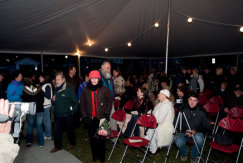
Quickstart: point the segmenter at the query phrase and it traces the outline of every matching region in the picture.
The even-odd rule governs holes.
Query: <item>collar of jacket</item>
[[[65,80],[65,82],[63,84],[62,88],[55,93],[58,93],[66,89],[67,84]]]

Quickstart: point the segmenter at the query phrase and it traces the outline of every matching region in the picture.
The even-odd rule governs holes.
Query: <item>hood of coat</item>
[[[41,87],[37,86],[29,85],[31,86],[25,86],[23,90],[24,92],[30,95],[34,95],[38,94],[41,90]]]
[[[103,86],[103,84],[102,80],[99,80],[97,85],[93,85],[90,80],[89,80],[87,84],[87,88],[92,91],[95,91],[99,88]]]

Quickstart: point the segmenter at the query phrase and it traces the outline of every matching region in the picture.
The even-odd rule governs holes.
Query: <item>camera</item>
[[[176,99],[176,104],[183,104],[183,99]]]
[[[9,104],[9,111],[10,109],[12,104],[16,105],[15,106],[14,113],[12,119],[11,129],[11,133],[14,139],[15,138],[19,138],[19,137],[21,130],[23,122],[26,118],[26,114],[35,115],[36,111],[36,103],[34,102],[12,102],[10,103]],[[11,120],[9,116],[0,114],[0,123],[4,123],[10,120]]]

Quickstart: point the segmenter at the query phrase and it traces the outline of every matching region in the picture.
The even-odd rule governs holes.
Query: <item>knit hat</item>
[[[98,78],[100,80],[101,79],[99,71],[95,70],[94,70],[90,72],[89,75],[89,80],[92,78]]]
[[[169,98],[170,96],[170,92],[166,89],[164,89],[160,91],[160,94],[164,94],[165,96]]]

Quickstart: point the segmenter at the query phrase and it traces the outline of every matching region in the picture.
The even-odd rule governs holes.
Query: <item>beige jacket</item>
[[[0,134],[0,163],[12,163],[17,155],[18,155],[19,150],[19,146],[16,144],[14,144],[12,136],[9,134]]]

